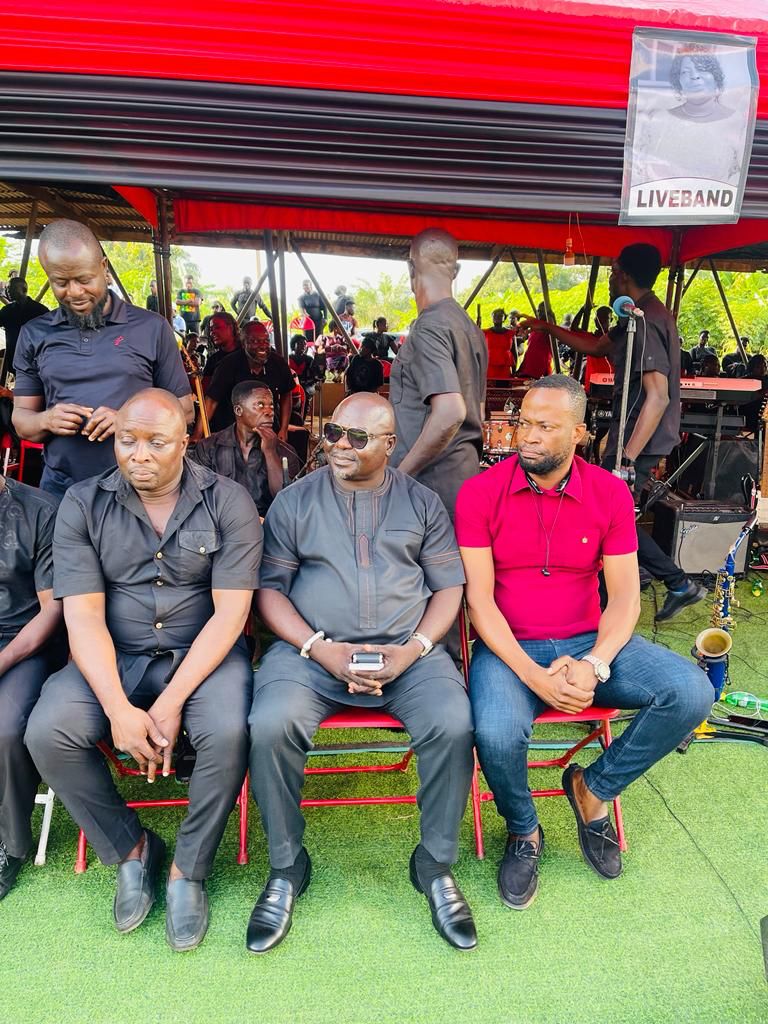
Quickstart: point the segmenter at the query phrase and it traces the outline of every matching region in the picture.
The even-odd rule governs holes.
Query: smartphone
[[[349,666],[350,671],[364,673],[381,671],[384,667],[384,657],[382,653],[378,652],[356,652],[352,654]]]

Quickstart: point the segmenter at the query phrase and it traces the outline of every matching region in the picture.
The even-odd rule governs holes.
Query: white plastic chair
[[[37,851],[34,860],[35,866],[43,866],[46,862],[46,854],[55,797],[54,791],[49,787],[46,793],[38,793],[35,799],[35,803],[43,805],[44,809],[43,814],[40,836]]]

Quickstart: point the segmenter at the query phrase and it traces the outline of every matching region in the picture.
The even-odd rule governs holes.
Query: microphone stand
[[[634,316],[630,314],[628,318],[624,377],[617,439],[616,461],[613,474],[624,479],[625,475],[622,471],[622,462],[624,451],[624,438],[626,425],[633,352],[636,329],[636,321]]]

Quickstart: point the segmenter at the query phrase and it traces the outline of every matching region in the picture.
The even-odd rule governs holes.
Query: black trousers
[[[19,662],[0,677],[0,839],[11,856],[25,858],[32,847],[31,818],[40,777],[24,743],[24,735],[29,717],[38,699],[46,679],[56,666],[49,655],[38,653]]]
[[[649,533],[641,527],[638,527],[638,562],[654,579],[662,581],[668,589],[678,590],[684,588],[688,580],[687,576],[675,563],[672,558],[663,551]],[[635,461],[636,480],[634,488],[635,494],[639,495],[649,478],[651,472],[657,465],[661,457],[653,455],[642,455]],[[604,453],[601,465],[610,472],[615,464],[615,451]]]
[[[74,661],[48,680],[27,726],[26,743],[40,774],[53,788],[104,864],[119,864],[142,837],[142,827],[135,811],[127,807],[96,744],[109,737],[109,722],[99,702]],[[189,787],[189,810],[177,836],[174,861],[185,877],[201,881],[210,874],[214,857],[246,773],[248,748],[247,718],[251,703],[253,676],[250,662],[242,646],[236,646],[187,700],[181,718],[198,756]],[[171,661],[167,655],[153,659],[137,688],[128,697],[133,705],[148,708],[165,688]]]

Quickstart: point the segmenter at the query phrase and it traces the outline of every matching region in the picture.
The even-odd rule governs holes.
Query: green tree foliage
[[[363,331],[369,329],[376,318],[383,315],[387,317],[391,330],[403,330],[417,315],[415,303],[406,273],[394,280],[389,274],[382,274],[377,282],[358,281],[351,290],[355,303],[355,315]]]

